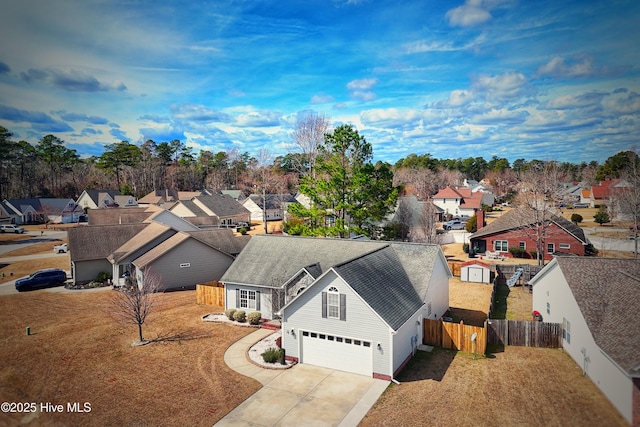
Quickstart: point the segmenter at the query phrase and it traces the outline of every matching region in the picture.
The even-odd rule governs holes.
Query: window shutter
[[[327,292],[322,292],[322,318],[327,318]]]
[[[340,320],[346,320],[346,294],[340,294]]]
[[[236,290],[236,307],[234,308],[239,308],[240,306],[240,291],[237,287]]]
[[[260,311],[260,291],[256,291],[256,311]]]

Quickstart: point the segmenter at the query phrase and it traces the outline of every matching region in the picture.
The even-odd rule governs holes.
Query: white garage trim
[[[373,363],[372,346],[374,344],[370,341],[322,333],[307,331],[301,331],[300,362],[363,375],[371,376],[373,372]]]

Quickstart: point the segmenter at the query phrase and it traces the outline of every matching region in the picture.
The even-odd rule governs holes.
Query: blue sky
[[[329,117],[334,126],[350,122],[373,146],[375,159],[393,162],[411,153],[430,154],[435,158],[500,157],[578,162],[605,159],[617,152],[637,148],[640,138],[640,9],[639,1],[524,1],[496,0],[424,1],[240,0],[192,1],[100,0],[4,1],[0,23],[0,124],[14,133],[14,139],[36,143],[43,135],[54,134],[83,156],[102,154],[103,145],[125,140],[138,144],[150,138],[157,142],[179,139],[198,152],[202,149],[214,152],[235,149],[255,155],[265,146],[274,156],[297,150],[291,136],[298,114],[308,109]]]

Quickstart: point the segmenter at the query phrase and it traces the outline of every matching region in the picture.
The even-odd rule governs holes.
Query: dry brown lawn
[[[90,402],[92,412],[83,414],[0,414],[0,425],[17,425],[31,419],[30,425],[81,425],[85,426],[124,425],[148,426],[166,425],[211,426],[261,387],[258,382],[238,374],[225,365],[223,355],[227,347],[254,329],[201,321],[201,316],[222,308],[195,305],[195,291],[158,294],[160,303],[144,329],[145,338],[157,340],[147,346],[133,347],[129,344],[138,337],[136,325],[122,325],[111,317],[107,302],[114,291],[106,290],[99,292],[70,294],[57,294],[41,291],[0,297],[0,401],[66,404],[70,402]],[[31,327],[32,335],[26,336],[25,329]]]
[[[418,425],[495,426],[580,426],[588,425],[627,426],[626,422],[590,380],[564,351],[556,349],[544,349],[520,347],[507,347],[504,352],[497,352],[487,358],[481,357],[474,361],[472,354],[437,348],[431,353],[419,352],[397,378],[401,384],[390,386],[364,418],[359,426],[411,426]]]

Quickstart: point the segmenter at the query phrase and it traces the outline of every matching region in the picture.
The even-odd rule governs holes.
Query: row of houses
[[[254,221],[271,221],[284,219],[288,204],[299,203],[294,196],[287,194],[269,194],[263,195],[253,194],[245,198],[239,190],[225,190],[220,193],[212,193],[206,190],[194,192],[182,192],[169,189],[154,191],[140,199],[127,195],[123,195],[117,190],[102,190],[90,189],[84,191],[76,200],[70,199],[38,198],[3,200],[0,204],[0,221],[18,224],[41,223],[77,223],[84,219],[83,215],[91,210],[97,210],[119,208],[144,208],[155,206],[175,211],[179,215],[201,226],[227,226]],[[108,213],[96,214],[94,218],[109,217]],[[120,210],[118,215],[133,216],[131,212],[124,214]]]

